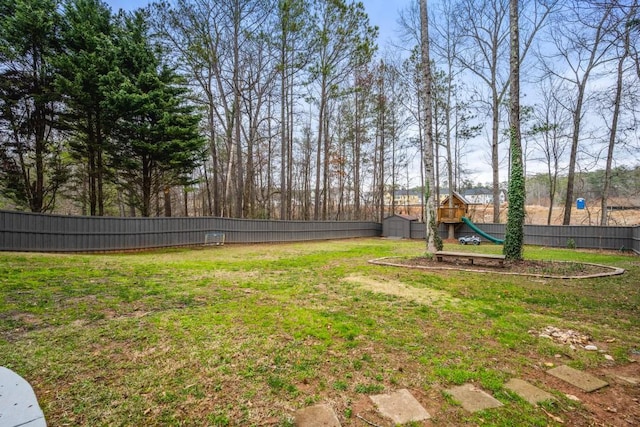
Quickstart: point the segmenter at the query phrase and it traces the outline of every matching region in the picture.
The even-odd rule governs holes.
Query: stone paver
[[[553,396],[549,393],[521,379],[514,378],[505,384],[505,388],[512,391],[531,404],[535,406],[539,403],[553,399]]]
[[[547,371],[547,373],[581,389],[586,392],[591,392],[607,386],[608,383],[590,374],[575,369],[565,365],[562,365]]]
[[[616,374],[616,378],[630,385],[636,386],[640,385],[640,378],[617,375]]]
[[[369,396],[372,401],[377,405],[379,413],[392,420],[396,424],[403,424],[415,421],[422,421],[432,418],[426,410],[407,389],[402,389],[390,394],[384,394]]]
[[[460,402],[464,409],[470,412],[475,412],[487,409],[503,406],[503,404],[490,395],[472,384],[467,384],[447,390],[447,391],[456,401]]]
[[[320,404],[310,407],[304,408],[296,412],[295,417],[295,425],[298,427],[342,427],[334,411],[329,405],[324,404]]]
[[[7,427],[21,426],[36,427],[46,427],[46,422],[42,411],[38,404],[37,399],[33,390],[29,383],[10,369],[0,366],[0,426]]]

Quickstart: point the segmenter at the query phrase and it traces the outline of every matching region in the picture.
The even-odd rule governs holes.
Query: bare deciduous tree
[[[500,189],[499,169],[500,165],[499,150],[501,109],[509,88],[508,48],[509,35],[508,18],[508,0],[461,0],[457,7],[457,20],[464,45],[458,52],[458,59],[465,69],[469,70],[484,86],[488,93],[484,101],[491,119],[491,159],[494,214],[493,221],[499,223]],[[557,1],[548,1],[536,0],[520,11],[520,64],[524,61],[538,33],[556,6]]]
[[[551,74],[564,81],[573,90],[573,95],[564,105],[572,116],[571,148],[568,167],[567,186],[564,207],[563,225],[569,225],[571,221],[571,213],[574,200],[574,190],[576,169],[579,145],[583,124],[585,105],[588,99],[587,85],[593,75],[602,64],[609,60],[608,52],[613,45],[611,40],[607,38],[607,27],[611,16],[612,4],[600,5],[581,0],[567,2],[551,27],[549,41],[554,44],[555,51],[554,55],[540,55],[540,64],[546,68],[547,73]]]
[[[561,164],[568,146],[569,137],[570,117],[557,99],[563,91],[558,80],[549,76],[540,86],[541,103],[534,108],[534,124],[532,130],[537,153],[533,160],[538,160],[546,166],[547,193],[549,200],[549,207],[547,217],[547,225],[551,225],[552,214],[557,192],[558,180],[561,169]]]

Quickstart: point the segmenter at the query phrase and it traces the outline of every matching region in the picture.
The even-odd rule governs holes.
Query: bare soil
[[[611,366],[587,370],[591,374],[608,382],[608,386],[590,393],[585,392],[569,384],[546,373],[552,364],[558,365],[570,362],[571,354],[569,350],[559,358],[547,361],[546,364],[532,366],[532,369],[525,373],[527,381],[548,390],[555,390],[577,401],[566,399],[554,403],[563,411],[560,420],[554,420],[568,426],[584,426],[621,427],[640,426],[640,385],[636,381],[640,380],[640,356],[630,359],[630,363],[622,364],[611,362]],[[532,359],[539,358],[539,354],[531,354]]]
[[[621,209],[619,210],[613,210],[607,213],[607,225],[612,226],[631,226],[640,224],[640,210],[636,209]],[[572,208],[571,225],[584,225],[599,226],[601,218],[600,211],[600,207],[593,207],[587,206],[587,209],[580,209]],[[525,224],[546,225],[548,219],[549,207],[537,205],[527,205],[525,208]],[[468,216],[475,222],[480,223],[493,223],[493,205],[470,205]],[[562,225],[564,213],[563,209],[559,207],[554,207],[551,216],[550,225]],[[500,209],[500,214],[501,222],[506,222],[508,209],[508,204],[504,203]]]

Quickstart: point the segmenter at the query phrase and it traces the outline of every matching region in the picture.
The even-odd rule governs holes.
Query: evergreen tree
[[[81,181],[87,183],[89,211],[90,215],[104,215],[105,147],[108,141],[110,124],[105,115],[103,105],[105,96],[101,81],[114,68],[115,52],[111,39],[112,25],[111,12],[107,5],[99,0],[70,0],[65,7],[65,24],[62,32],[65,54],[58,57],[56,85],[63,96],[66,108],[62,117],[74,136],[70,145],[74,157],[84,163],[86,172],[87,176],[80,177]]]
[[[139,11],[132,15],[122,15],[118,38],[118,70],[108,74],[109,89],[105,102],[109,109],[110,117],[114,121],[112,155],[113,163],[124,179],[119,183],[129,192],[143,216],[151,216],[151,204],[154,188],[166,190],[169,186],[183,183],[202,158],[205,142],[198,132],[200,117],[192,106],[187,103],[187,91],[181,78],[172,70],[162,65],[159,59],[161,53],[150,43],[144,13]]]
[[[0,181],[2,194],[19,206],[35,212],[45,212],[54,209],[56,193],[66,177],[60,154],[59,140],[56,130],[57,110],[57,96],[54,90],[51,62],[59,52],[59,33],[60,19],[57,0],[0,0]]]

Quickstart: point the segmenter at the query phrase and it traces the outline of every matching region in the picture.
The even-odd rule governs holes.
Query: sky
[[[406,8],[409,3],[413,0],[361,0],[364,5],[369,16],[371,24],[379,26],[380,34],[379,40],[382,45],[386,40],[392,39],[397,37],[397,21],[400,10]],[[104,0],[111,6],[112,11],[116,12],[120,9],[131,10],[145,6],[151,2],[147,0]]]

